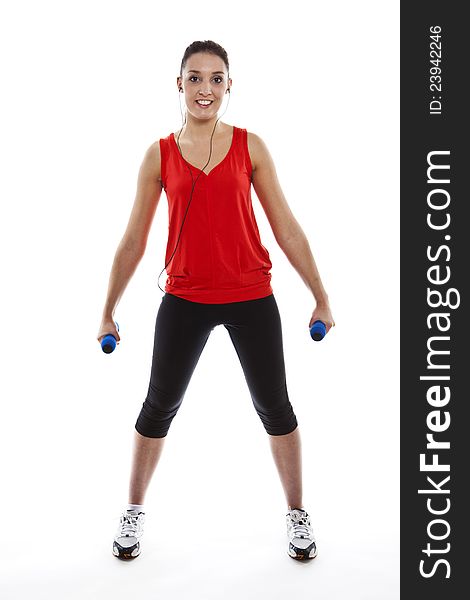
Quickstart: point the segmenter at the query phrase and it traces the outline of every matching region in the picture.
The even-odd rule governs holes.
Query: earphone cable
[[[157,284],[160,290],[165,293],[165,290],[160,287],[159,282],[160,276],[170,263],[174,256],[179,243],[182,231],[191,202],[195,186],[199,178],[208,164],[209,164],[212,153],[212,139],[218,122],[226,112],[230,99],[230,92],[226,108],[220,117],[216,121],[211,135],[210,146],[210,152],[208,160],[197,176],[195,181],[193,178],[192,172],[188,162],[184,159],[179,143],[179,139],[182,131],[187,119],[186,120],[187,111],[185,111],[185,116],[183,122],[183,115],[181,109],[181,101],[179,102],[182,121],[182,126],[178,135],[177,144],[180,154],[190,174],[192,182],[192,187],[189,200],[182,222],[175,247],[171,256],[160,273],[157,280]]]

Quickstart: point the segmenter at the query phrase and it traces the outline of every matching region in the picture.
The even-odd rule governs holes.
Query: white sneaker
[[[292,558],[300,560],[311,559],[317,557],[317,548],[313,530],[310,523],[310,518],[308,514],[304,509],[298,508],[293,508],[287,512],[286,517],[288,541],[288,553]]]
[[[120,523],[113,542],[113,554],[117,557],[123,559],[132,559],[138,556],[141,550],[140,543],[140,539],[143,534],[143,526],[145,519],[145,513],[134,510],[125,510],[120,518]]]

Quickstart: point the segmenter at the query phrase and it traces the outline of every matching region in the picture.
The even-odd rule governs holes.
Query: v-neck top
[[[207,174],[185,160],[181,155],[173,133],[159,140],[161,157],[161,181],[168,200],[169,228],[165,259],[167,277],[165,291],[169,293],[194,302],[217,304],[250,300],[264,297],[273,293],[270,270],[272,265],[268,251],[261,241],[251,199],[252,167],[248,149],[246,129],[233,126],[232,142],[229,150],[223,159]],[[194,180],[194,191],[190,200]]]

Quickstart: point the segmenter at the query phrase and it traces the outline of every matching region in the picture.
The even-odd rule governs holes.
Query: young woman
[[[249,194],[253,185],[271,226],[277,242],[314,296],[315,304],[308,326],[318,319],[325,323],[327,332],[334,324],[327,296],[305,235],[292,213],[281,190],[271,156],[262,139],[252,132],[221,122],[218,112],[232,85],[227,54],[221,46],[212,41],[196,41],[185,50],[177,83],[178,92],[184,94],[187,111],[183,127],[152,144],[147,150],[139,173],[137,194],[126,231],[118,247],[111,272],[107,296],[97,339],[111,333],[120,341],[113,317],[117,304],[145,251],[148,235],[161,194],[165,190],[169,207],[169,231],[165,264],[168,277],[156,320],[152,365],[148,393],[135,424],[133,461],[129,489],[129,504],[123,511],[113,545],[113,554],[120,558],[133,558],[140,555],[145,515],[144,497],[163,448],[164,441],[210,333],[216,325],[224,325],[238,354],[256,411],[269,437],[271,449],[287,501],[288,554],[296,559],[313,558],[318,554],[309,516],[302,503],[301,446],[297,420],[287,393],[280,316],[271,285],[271,263],[267,249],[262,245]]]

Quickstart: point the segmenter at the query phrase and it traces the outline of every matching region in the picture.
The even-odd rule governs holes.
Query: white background
[[[200,600],[243,598],[396,599],[399,588],[399,3],[366,1],[197,3],[193,2],[82,2],[22,2],[2,4],[0,34],[2,61],[1,153],[2,367],[1,389],[2,545],[0,592],[4,600],[148,597]],[[233,83],[229,107],[222,120],[257,133],[268,144],[288,203],[307,236],[329,297],[336,326],[321,343],[312,342],[307,327],[315,305],[312,295],[277,244],[253,189],[253,202],[261,237],[273,261],[272,282],[282,321],[288,392],[299,422],[303,450],[304,504],[310,513],[319,548],[318,558],[305,564],[288,558],[285,525],[286,503],[263,426],[255,412],[237,355],[223,325],[213,330],[170,431],[146,498],[147,520],[140,558],[127,564],[112,557],[112,540],[127,496],[134,425],[148,388],[156,313],[162,294],[156,283],[164,264],[168,217],[166,196],[162,194],[145,254],[117,309],[122,343],[112,355],[103,354],[96,339],[114,254],[126,227],[135,194],[138,170],[148,145],[182,125],[176,81],[185,48],[193,41],[207,39],[220,43],[228,52]]]

